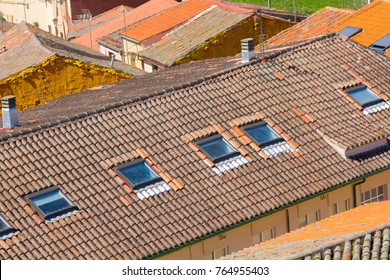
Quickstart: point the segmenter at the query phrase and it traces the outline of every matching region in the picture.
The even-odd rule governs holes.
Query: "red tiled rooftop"
[[[352,239],[370,232],[386,227],[390,226],[390,201],[366,204],[362,206],[341,213],[291,232],[274,239],[258,244],[234,254],[229,258],[252,259],[256,258],[261,259],[285,259],[298,258],[314,251],[338,244],[345,240]]]
[[[189,0],[182,3],[176,7],[150,19],[139,24],[134,27],[129,29],[122,33],[125,36],[141,42],[144,40],[169,30],[177,26],[191,18],[215,4],[217,3],[213,1],[203,0]]]
[[[158,13],[171,7],[173,7],[179,4],[179,2],[172,0],[150,0],[144,4],[134,9],[127,11],[124,19],[123,13],[123,9],[114,19],[106,23],[95,28],[91,31],[92,43],[92,48],[98,51],[98,44],[96,40],[121,29],[124,27],[124,23],[126,20],[126,25],[131,25],[142,20]],[[91,41],[89,32],[83,34],[79,37],[73,40],[73,42],[89,47],[91,46],[90,41]]]

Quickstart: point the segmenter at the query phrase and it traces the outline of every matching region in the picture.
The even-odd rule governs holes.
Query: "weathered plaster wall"
[[[260,18],[249,18],[231,29],[223,32],[212,38],[187,55],[175,61],[174,65],[186,63],[197,60],[216,58],[221,57],[234,55],[241,52],[241,40],[245,38],[254,38],[257,45],[260,33]],[[262,17],[262,25],[263,33],[269,38],[289,27],[293,26],[293,22],[271,17]]]
[[[84,90],[102,84],[108,84],[119,81],[124,79],[131,78],[131,75],[106,68],[90,64],[85,64],[80,61],[63,58],[57,56],[53,56],[40,64],[29,68],[17,74],[0,81],[0,90],[1,96],[12,95],[16,96],[18,110],[30,108],[43,104],[50,100]]]

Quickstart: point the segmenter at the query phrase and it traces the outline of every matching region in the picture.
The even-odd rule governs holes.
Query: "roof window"
[[[390,47],[390,34],[388,34],[384,36],[371,45],[370,44],[369,49],[371,49],[375,51],[380,53],[384,53],[386,49]]]
[[[134,190],[136,190],[163,180],[161,178],[143,159],[140,159],[115,167],[115,170],[124,178],[126,182],[132,186]]]
[[[346,92],[364,108],[383,102],[383,99],[380,97],[366,86],[361,85],[356,87],[355,87],[345,90]]]
[[[242,128],[252,139],[259,147],[263,148],[273,144],[278,143],[283,141],[285,140],[266,123],[264,122],[258,122],[242,127]]]
[[[30,194],[24,197],[30,202],[30,204],[36,208],[38,212],[44,219],[48,220],[73,211],[77,209],[77,208],[62,192],[58,187],[55,186]]]
[[[199,140],[195,142],[208,157],[215,163],[220,162],[233,157],[239,155],[239,153],[225,138],[218,134]]]
[[[0,215],[0,238],[2,238],[9,235],[11,233],[15,232],[15,231],[7,221]]]
[[[360,28],[350,26],[346,26],[341,30],[339,32],[340,35],[347,38],[348,39],[354,36],[362,31],[362,29]]]

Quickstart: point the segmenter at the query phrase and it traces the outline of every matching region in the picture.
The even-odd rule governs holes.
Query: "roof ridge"
[[[250,65],[261,63],[263,58],[273,58],[299,47],[305,46],[309,44],[335,36],[334,33],[318,37],[312,40],[306,41],[297,45],[291,46],[278,52],[267,55],[263,57],[256,55],[256,58],[249,62],[240,64],[214,73],[191,81],[192,82],[186,82],[175,86],[150,93],[143,96],[139,96],[122,101],[110,103],[105,106],[87,111],[82,113],[79,113],[50,122],[31,127],[15,132],[10,132],[10,133],[0,137],[0,142],[39,131],[40,130],[49,128],[61,124],[83,119],[94,115],[99,114],[131,104],[149,99],[155,97],[170,93],[174,91],[179,90],[205,82],[217,77],[237,70]]]

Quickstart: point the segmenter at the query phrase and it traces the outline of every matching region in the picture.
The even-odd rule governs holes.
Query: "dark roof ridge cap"
[[[371,234],[377,231],[382,231],[388,228],[390,228],[390,224],[388,222],[387,224],[383,224],[372,228],[369,230],[364,230],[357,232],[346,234],[341,236],[333,241],[326,244],[320,244],[315,248],[311,249],[307,251],[302,251],[296,254],[289,257],[290,260],[297,259],[310,255],[328,248],[334,247],[343,243],[347,241],[351,241],[361,237],[366,234]],[[325,246],[322,245],[327,245]]]
[[[297,48],[306,46],[313,43],[330,38],[334,37],[338,37],[337,33],[332,32],[328,34],[322,35],[305,40],[301,41],[299,41],[290,45],[287,45],[274,48],[267,49],[266,51],[273,52],[269,54],[264,56],[264,58],[266,58],[270,59],[275,58],[275,57],[290,51]],[[341,36],[340,39],[342,39]]]
[[[105,106],[82,113],[75,114],[61,119],[59,123],[56,119],[56,121],[51,122],[44,125],[39,125],[16,132],[11,132],[4,136],[0,137],[0,141],[4,141],[17,137],[24,135],[61,124],[78,120],[115,109],[124,106],[137,102],[139,102],[158,96],[169,93],[202,83],[218,77],[225,74],[230,73],[237,70],[247,66],[256,64],[261,62],[262,57],[257,57],[249,62],[240,64],[236,66],[231,67],[197,79],[190,82],[183,83],[173,87],[164,89],[147,94],[142,96],[138,96],[133,98],[128,99],[124,101],[111,103]],[[295,46],[265,57],[263,58],[273,58],[281,54],[288,52],[295,48],[303,46],[333,36],[333,34],[321,36],[315,39],[298,46]]]

